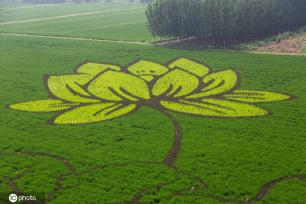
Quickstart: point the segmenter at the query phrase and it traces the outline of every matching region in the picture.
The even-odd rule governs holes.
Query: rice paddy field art
[[[244,117],[263,116],[268,114],[268,111],[247,103],[258,103],[287,100],[291,97],[284,94],[264,91],[244,90],[239,90],[239,78],[237,73],[230,69],[213,73],[206,65],[184,58],[180,58],[171,62],[167,66],[153,62],[144,60],[139,60],[122,70],[119,66],[110,64],[92,63],[88,62],[83,64],[77,68],[76,74],[70,75],[63,75],[46,77],[47,87],[54,99],[34,101],[10,105],[11,109],[24,111],[43,112],[66,111],[54,119],[51,123],[56,124],[82,124],[102,121],[119,117],[128,114],[141,106],[146,105],[162,111],[170,110],[189,114],[212,117],[231,117],[235,118]]]
[[[305,163],[306,125],[306,58],[302,56],[291,56],[234,52],[219,50],[190,50],[169,48],[152,44],[154,40],[147,29],[145,17],[145,6],[141,4],[108,3],[104,4],[69,4],[35,7],[0,9],[0,105],[0,203],[7,203],[9,194],[34,195],[37,203],[67,204],[98,203],[109,204],[122,203],[219,204],[223,203],[264,204],[302,204],[306,202],[306,168]]]

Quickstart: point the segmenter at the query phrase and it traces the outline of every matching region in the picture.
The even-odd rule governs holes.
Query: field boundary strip
[[[289,53],[273,52],[263,52],[255,51],[239,50],[222,49],[210,49],[210,50],[218,52],[235,53],[241,53],[250,54],[267,55],[285,56],[306,56],[306,54],[300,53]],[[206,50],[205,48],[204,50]]]
[[[40,35],[38,34],[14,33],[10,33],[0,32],[0,35],[10,36],[25,37],[44,38],[55,39],[68,40],[85,41],[102,42],[117,43],[126,44],[143,45],[150,46],[154,46],[154,42],[147,42],[133,41],[117,40],[105,39],[85,38],[80,37],[64,36]],[[216,51],[222,52],[239,53],[253,54],[266,55],[273,55],[292,56],[306,56],[306,54],[300,53],[280,53],[266,52],[246,51],[223,50],[222,50],[213,50]]]
[[[71,40],[84,41],[103,42],[117,43],[126,44],[145,45],[147,46],[152,45],[151,43],[147,42],[131,41],[117,40],[97,39],[91,38],[73,37],[65,36],[60,36],[42,35],[31,34],[15,33],[4,33],[0,32],[0,35],[12,36],[25,37],[44,38],[54,39]]]
[[[0,10],[14,10],[23,9],[32,8],[47,7],[54,6],[65,5],[74,4],[72,3],[55,3],[53,4],[44,4],[36,5],[28,6],[12,7],[3,8]]]
[[[276,55],[291,56],[306,56],[306,54],[300,53],[289,53],[273,52],[267,52],[251,51],[237,51],[239,53],[242,53],[240,52],[244,53],[257,54],[272,55]],[[232,52],[236,52],[236,51],[232,51]]]
[[[45,4],[31,5],[25,6],[9,7],[5,7],[0,9],[1,10],[15,10],[31,8],[49,7],[54,6],[69,5],[73,5],[73,4],[77,5],[79,4],[71,3],[48,3],[50,4]],[[128,4],[130,3],[118,2],[114,2],[111,4]],[[106,3],[100,2],[102,3],[97,3],[98,4],[109,4],[111,3]],[[91,4],[95,4],[95,3],[91,3]]]
[[[34,22],[48,20],[73,17],[82,16],[92,15],[106,13],[111,13],[123,11],[139,9],[145,7],[134,7],[136,8],[121,9],[106,11],[96,11],[86,12],[76,13],[64,15],[50,17],[40,18],[30,19],[14,21],[4,22],[0,23],[0,26],[5,25],[15,24],[20,23]]]

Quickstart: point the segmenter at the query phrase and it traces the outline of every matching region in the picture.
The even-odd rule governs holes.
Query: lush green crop
[[[55,188],[56,178],[64,173],[63,187],[49,203],[85,203],[89,200],[117,202],[130,201],[139,189],[159,183],[169,183],[159,189],[152,188],[143,195],[142,201],[159,200],[164,203],[221,203],[211,200],[209,196],[223,196],[228,199],[239,200],[252,197],[268,182],[284,175],[302,174],[305,170],[304,159],[306,155],[304,149],[305,125],[305,90],[304,82],[306,61],[304,57],[259,55],[234,53],[195,51],[188,51],[133,45],[106,43],[68,41],[56,39],[41,39],[21,37],[0,37],[0,54],[5,60],[0,61],[1,96],[5,96],[1,102],[1,158],[5,167],[0,169],[1,181],[0,191],[10,193],[11,190],[3,176],[12,178],[20,172],[27,172],[31,168],[31,173],[23,175],[16,181],[19,189],[23,192],[47,196]],[[160,113],[144,106],[131,114],[115,120],[83,126],[49,126],[43,123],[55,114],[25,113],[4,108],[6,104],[47,98],[46,90],[41,79],[46,74],[57,76],[71,75],[73,67],[85,60],[96,62],[112,62],[120,65],[124,70],[137,55],[164,64],[170,59],[181,56],[187,56],[210,65],[213,69],[203,77],[230,67],[241,74],[240,87],[231,93],[223,93],[224,98],[235,93],[242,94],[238,90],[250,90],[254,89],[274,91],[285,91],[298,98],[285,102],[277,102],[257,105],[263,109],[270,110],[273,114],[265,117],[225,120],[221,118],[192,117],[188,114],[171,114],[180,122],[183,133],[183,140],[180,153],[175,165],[187,173],[183,175],[169,169],[162,164],[140,163],[147,162],[161,161],[171,145],[173,139],[171,122]],[[292,180],[294,184],[287,186],[285,182],[271,190],[266,202],[277,204],[290,198],[295,203],[304,203],[303,188],[298,180]],[[68,161],[64,162],[47,156],[23,155],[19,152],[46,152],[63,157]],[[190,174],[194,175],[210,184],[208,189],[203,190],[199,181],[193,179]],[[66,167],[67,162],[71,163],[75,169],[77,176]],[[155,80],[162,78],[166,73],[153,75]],[[91,112],[83,110],[78,117],[85,119],[81,114]],[[114,165],[119,163],[128,165],[126,167]],[[183,191],[180,195],[172,196],[178,191]],[[100,120],[104,113],[95,117]],[[86,74],[88,70],[77,74]],[[290,186],[299,186],[292,190]],[[223,105],[216,110],[222,110]],[[72,116],[74,122],[77,116]],[[12,155],[7,157],[4,153]],[[184,70],[181,66],[178,70]]]

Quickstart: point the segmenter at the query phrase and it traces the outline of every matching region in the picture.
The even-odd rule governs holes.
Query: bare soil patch
[[[262,54],[299,55],[305,55],[306,45],[306,32],[296,34],[292,34],[288,37],[283,39],[277,40],[269,40],[269,39],[258,42],[252,42],[248,43],[236,44],[229,46],[224,45],[223,47],[220,43],[215,45],[214,44],[203,39],[193,38],[195,37],[180,39],[174,39],[159,41],[153,43],[158,46],[163,46],[171,48],[186,49],[198,49],[196,50],[205,49],[219,49],[227,51],[233,51],[253,53]]]
[[[260,52],[282,53],[297,54],[301,53],[302,49],[306,46],[306,35],[304,32],[303,34],[295,35],[283,40],[279,41],[275,41],[259,47],[255,49],[255,51]]]

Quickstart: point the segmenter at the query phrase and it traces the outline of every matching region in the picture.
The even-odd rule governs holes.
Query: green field
[[[306,56],[288,56],[262,55],[204,50],[203,51],[171,49],[144,44],[118,42],[86,41],[75,38],[65,39],[46,37],[39,37],[34,35],[78,37],[113,40],[138,41],[148,41],[152,38],[146,28],[146,22],[143,5],[114,4],[82,5],[42,7],[0,11],[0,22],[5,22],[58,16],[91,11],[115,10],[113,12],[12,24],[8,25],[0,25],[0,32],[34,34],[33,36],[0,35],[0,93],[1,97],[0,128],[0,202],[6,203],[8,195],[14,191],[28,195],[34,195],[54,203],[127,203],[216,204],[220,203],[301,204],[306,203],[306,94]],[[241,74],[241,89],[273,91],[286,93],[295,96],[293,100],[256,105],[271,111],[271,115],[263,117],[238,119],[225,119],[198,117],[169,112],[181,125],[183,134],[181,149],[173,169],[161,163],[173,143],[173,126],[166,116],[149,107],[143,107],[130,115],[109,121],[86,125],[52,125],[45,123],[57,113],[33,113],[16,111],[7,108],[9,104],[35,100],[47,99],[49,95],[43,80],[45,75],[56,75],[71,74],[76,66],[85,61],[114,63],[124,67],[139,58],[156,61],[164,64],[168,61],[184,56],[210,65],[216,71],[230,68]],[[269,191],[261,199],[255,200],[265,186],[270,186]]]
[[[151,41],[152,37],[147,29],[147,24],[145,14],[145,6],[142,4],[118,4],[96,4],[66,5],[60,6],[56,5],[47,7],[18,9],[14,10],[5,9],[0,12],[0,32],[13,33],[22,33],[44,35],[69,36],[76,37],[80,37],[100,39],[125,40],[132,41]],[[26,21],[34,18],[34,21],[22,22],[15,22],[18,21]],[[10,21],[11,24],[2,24]],[[43,18],[54,18],[52,19],[41,19]]]

